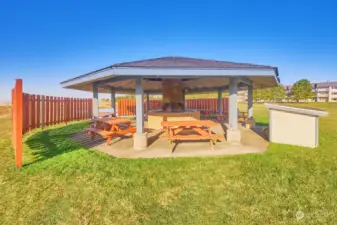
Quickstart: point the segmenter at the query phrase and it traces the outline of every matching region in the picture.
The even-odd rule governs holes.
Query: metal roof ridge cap
[[[120,69],[177,69],[196,70],[234,70],[251,70],[249,69],[256,70],[274,70],[278,68],[276,67],[272,67],[268,68],[264,67],[260,68],[259,67],[253,68],[248,68],[250,67],[244,68],[237,67],[225,68],[211,68],[203,67],[205,68],[199,67],[201,68],[195,67],[196,68],[190,67],[157,67],[147,66],[149,67],[143,66],[133,66],[123,67],[115,66],[111,66],[111,68]],[[90,75],[90,73],[86,74],[89,75]],[[100,72],[99,70],[98,72]]]

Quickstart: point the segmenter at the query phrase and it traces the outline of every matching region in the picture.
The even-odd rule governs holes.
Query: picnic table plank
[[[107,140],[106,144],[109,145],[113,137],[120,136],[131,133],[135,133],[136,132],[136,128],[131,126],[132,120],[113,118],[99,118],[90,121],[91,126],[90,128],[86,128],[85,131],[86,131],[91,135],[92,139],[98,134],[105,138],[107,138]],[[119,125],[124,125],[128,125],[126,129],[122,129]]]
[[[189,121],[163,121],[162,124],[163,127],[180,126],[209,126],[209,127],[213,126],[217,126],[219,124],[215,122],[210,120],[191,120]]]
[[[130,124],[134,121],[126,119],[114,119],[112,120],[107,120],[105,123],[112,125],[117,124]]]
[[[207,136],[203,136],[192,134],[194,135],[190,134],[192,135],[181,135],[169,136],[171,135],[166,136],[162,136],[160,137],[165,139],[172,140],[209,140],[211,136],[212,141],[213,140],[222,140],[225,138],[222,136],[217,135]]]
[[[173,146],[172,143],[173,141],[184,140],[209,140],[211,148],[212,149],[215,142],[215,141],[224,139],[224,137],[212,133],[211,128],[211,127],[219,125],[219,123],[214,122],[210,120],[193,120],[189,121],[164,121],[162,122],[162,126],[167,132],[167,136],[161,136],[163,137],[161,138],[168,139],[171,147],[171,151],[173,152],[176,145]],[[189,135],[185,135],[177,134],[184,130],[191,130],[196,132],[198,134]]]

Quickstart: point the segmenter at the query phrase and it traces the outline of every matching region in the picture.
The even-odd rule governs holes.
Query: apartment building
[[[313,100],[317,101],[318,102],[337,102],[337,81],[333,82],[328,82],[312,83],[312,90],[315,94],[315,98]],[[290,95],[292,85],[285,85],[285,87],[287,95]]]

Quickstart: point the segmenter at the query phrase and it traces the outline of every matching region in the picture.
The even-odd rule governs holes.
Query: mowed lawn
[[[119,159],[86,149],[70,140],[70,135],[85,128],[88,123],[78,122],[65,126],[57,126],[44,131],[39,130],[25,136],[24,155],[25,166],[21,169],[15,169],[13,153],[10,147],[10,120],[8,116],[0,116],[0,160],[0,224],[337,224],[337,103],[300,104],[329,111],[329,117],[320,119],[320,148],[314,149],[283,145],[271,144],[266,153],[220,157],[153,159]],[[268,122],[268,111],[261,105],[256,105],[254,114],[258,122],[264,124]]]

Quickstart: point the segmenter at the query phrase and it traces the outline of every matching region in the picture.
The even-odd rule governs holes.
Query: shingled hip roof
[[[134,79],[139,77],[143,78],[143,82],[144,90],[154,92],[161,91],[160,83],[154,83],[154,79],[158,80],[166,78],[194,78],[185,81],[185,86],[198,91],[202,90],[228,87],[229,77],[237,77],[244,83],[251,85],[255,88],[264,87],[271,87],[279,84],[278,70],[276,67],[252,64],[248,63],[239,63],[223,61],[180,57],[163,57],[158,58],[129,62],[119,63],[94,71],[82,75],[65,81],[61,82],[62,87],[79,90],[89,91],[93,91],[93,85],[97,86],[101,86],[100,92],[104,93],[108,93],[112,87],[121,93],[133,93],[135,89]]]
[[[110,67],[141,67],[164,68],[197,68],[218,69],[241,68],[260,68],[258,69],[265,68],[270,69],[275,67],[260,65],[245,63],[239,63],[223,61],[211,60],[193,58],[181,57],[160,57],[162,58],[157,58],[137,61],[129,62],[114,64]]]

